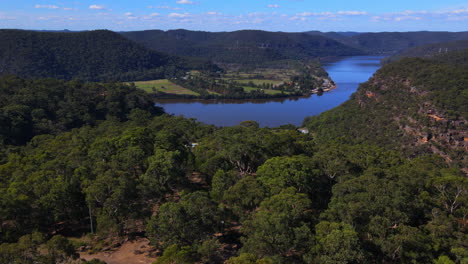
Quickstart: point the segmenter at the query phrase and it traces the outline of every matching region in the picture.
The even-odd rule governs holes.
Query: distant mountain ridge
[[[394,54],[406,49],[422,45],[443,42],[462,40],[468,39],[468,32],[439,32],[422,31],[418,32],[392,32],[370,33],[364,33],[355,35],[348,38],[341,38],[341,42],[352,47],[362,49],[365,53],[384,54]]]
[[[410,47],[446,41],[468,40],[468,32],[393,32],[371,33],[347,32],[321,32],[315,31],[299,33],[272,32],[257,30],[245,30],[230,32],[212,32],[181,30],[171,30],[167,31],[155,30],[124,32],[118,33],[106,30],[86,31],[44,31],[10,30],[0,30],[0,75],[12,74],[25,78],[52,78],[68,80],[75,79],[90,81],[131,81],[181,77],[190,69],[218,71],[218,67],[212,63],[249,65],[249,67],[266,67],[286,65],[288,61],[308,60],[326,57],[348,56],[370,54],[396,54]]]
[[[379,32],[375,33],[365,32],[329,32],[311,31],[299,33],[275,32],[256,30],[244,30],[229,32],[216,32],[194,31],[180,29],[168,31],[153,30],[126,32],[119,32],[124,36],[149,48],[158,51],[181,56],[188,56],[208,58],[216,62],[231,63],[245,63],[249,64],[265,61],[295,59],[303,59],[333,56],[346,56],[368,54],[395,54],[409,48],[427,44],[468,39],[468,32],[434,32],[428,31],[406,32]]]
[[[415,47],[404,50],[403,51],[385,59],[384,62],[386,63],[398,60],[407,57],[416,57],[423,58],[436,59],[436,57],[440,57],[440,59],[445,59],[445,55],[450,53],[451,55],[453,51],[460,51],[468,48],[468,40],[456,40],[458,41],[442,42],[432,44],[428,44]]]
[[[90,81],[108,81],[150,79],[162,78],[168,75],[172,76],[193,66],[196,67],[211,66],[202,64],[205,62],[190,62],[178,57],[172,56],[151,50],[131,41],[112,31],[102,30],[79,32],[44,32],[20,30],[0,30],[0,75],[12,74],[25,78],[52,78],[68,80],[75,79]]]
[[[122,35],[134,41],[154,50],[168,53],[174,55],[200,57],[211,59],[215,62],[228,63],[239,63],[252,64],[278,60],[287,60],[308,59],[320,57],[335,56],[361,55],[363,52],[355,48],[347,46],[339,42],[328,37],[312,35],[304,33],[296,33],[274,32],[255,30],[245,30],[230,32],[212,32],[181,30],[171,30],[167,31],[155,30],[149,30],[145,31],[121,32]]]

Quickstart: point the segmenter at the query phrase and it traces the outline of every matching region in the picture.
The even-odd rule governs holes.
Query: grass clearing
[[[247,84],[251,82],[256,85],[268,84],[277,85],[282,83],[284,82],[280,80],[262,79],[234,79],[234,81],[236,81],[242,84]]]
[[[267,89],[263,89],[263,90],[265,93],[266,94],[272,95],[281,94],[281,91],[277,90]],[[245,86],[243,87],[245,92],[251,92],[255,90],[259,90],[259,88],[247,86]]]
[[[160,79],[162,80],[158,80],[144,81],[134,82],[137,88],[144,90],[149,93],[153,93],[153,88],[157,91],[158,91],[171,94],[186,95],[195,95],[195,96],[199,95],[199,94],[195,92],[178,85],[171,82],[170,80],[166,79]]]

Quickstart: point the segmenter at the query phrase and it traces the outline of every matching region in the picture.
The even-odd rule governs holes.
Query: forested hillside
[[[67,82],[59,80],[49,79],[27,80],[12,76],[0,77],[0,144],[10,144],[15,145],[27,143],[33,136],[44,134],[56,134],[86,125],[94,125],[105,119],[127,120],[132,111],[138,109],[149,112],[151,114],[162,113],[162,109],[155,108],[151,97],[147,94],[133,86],[113,83],[109,84],[93,83],[85,83],[78,81]]]
[[[446,60],[448,56],[452,56],[449,54],[457,54],[453,51],[461,51],[468,48],[468,39],[466,40],[462,40],[429,44],[418,46],[404,50],[394,55],[384,59],[384,63],[395,61],[407,57],[416,57],[430,59],[439,59]],[[458,57],[463,58],[462,56],[454,55]],[[451,61],[455,58],[450,58]]]
[[[309,59],[319,57],[356,55],[363,54],[360,50],[346,46],[332,39],[322,36],[316,36],[303,33],[293,33],[258,31],[259,30],[248,30],[229,32],[217,32],[219,33],[197,31],[179,30],[162,31],[158,30],[150,30],[146,31],[126,32],[120,33],[124,36],[151,49],[175,55],[199,57],[207,58],[219,63],[230,63],[253,64],[262,65],[272,61],[293,59],[292,60]]]
[[[341,39],[341,42],[353,47],[361,49],[367,53],[378,54],[391,54],[399,52],[409,48],[432,43],[445,42],[468,39],[468,32],[441,32],[422,31],[418,32],[390,32],[368,33],[364,33],[352,36],[346,39]]]
[[[103,30],[67,33],[61,32],[43,32],[16,30],[0,30],[0,75],[11,74],[27,78],[52,78],[68,80],[75,79],[93,81],[126,81],[156,79],[181,75],[188,69],[217,68],[205,61],[189,60],[167,55],[147,49],[142,46],[131,41],[114,32]]]
[[[312,117],[305,121],[306,125],[316,133],[317,138],[324,140],[338,140],[345,143],[370,143],[397,150],[402,150],[409,156],[425,153],[433,153],[441,155],[449,162],[466,169],[468,162],[466,154],[468,133],[467,129],[468,81],[468,70],[466,63],[468,56],[468,50],[464,50],[434,57],[434,60],[426,60],[417,58],[405,59],[384,66],[366,83],[361,86],[351,99],[340,106],[317,117]]]

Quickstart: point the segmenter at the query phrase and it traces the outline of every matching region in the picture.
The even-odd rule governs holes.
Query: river
[[[380,60],[384,57],[378,56],[354,56],[340,59],[336,61],[324,64],[325,69],[337,85],[336,89],[325,93],[321,96],[313,95],[308,97],[281,99],[255,100],[197,100],[163,99],[156,101],[156,105],[163,107],[167,113],[196,119],[202,122],[219,126],[231,126],[236,125],[243,121],[250,120],[256,121],[263,127],[276,127],[281,125],[290,124],[300,126],[305,117],[316,115],[333,108],[348,100],[352,93],[356,91],[360,83],[367,81],[380,67]]]

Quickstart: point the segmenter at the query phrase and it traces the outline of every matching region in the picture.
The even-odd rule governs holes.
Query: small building
[[[309,130],[306,128],[299,128],[298,131],[304,134],[309,134]]]

